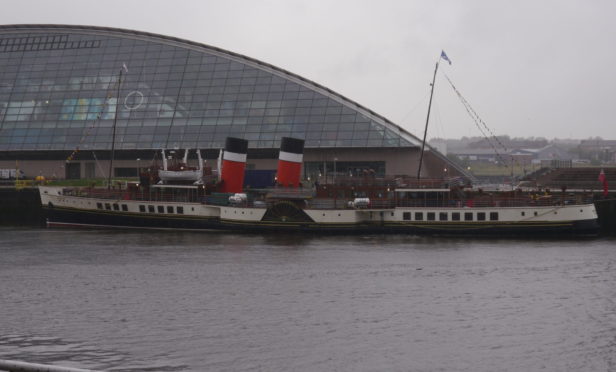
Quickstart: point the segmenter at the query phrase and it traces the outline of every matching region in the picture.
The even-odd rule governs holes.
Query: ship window
[[[423,220],[423,212],[415,212],[415,219],[416,221],[420,221]]]
[[[158,213],[165,213],[165,209],[164,206],[157,206],[157,209]]]
[[[140,212],[146,212],[146,210],[145,205],[139,205],[139,208]]]
[[[442,221],[447,221],[448,219],[448,213],[446,212],[440,212],[439,215],[439,220]]]
[[[174,213],[174,211],[173,206],[167,206],[167,213]]]
[[[120,209],[118,204],[114,203],[113,205],[113,209],[116,211],[120,211],[118,210]]]
[[[486,216],[485,212],[481,212],[477,213],[477,220],[480,221],[485,221],[486,217]]]
[[[538,212],[536,211],[534,211],[534,216],[537,216],[538,214]]]
[[[436,217],[434,212],[428,212],[427,215],[427,220],[430,221],[434,221]]]
[[[155,211],[155,209],[153,205],[148,205],[148,212],[150,213],[154,213]]]
[[[490,220],[493,221],[497,221],[499,220],[499,216],[498,212],[490,212]]]
[[[411,213],[409,212],[404,212],[403,215],[403,220],[411,220]]]
[[[97,203],[97,208],[99,209],[103,209],[103,207],[102,203]]]
[[[451,216],[452,221],[459,221],[460,219],[460,213],[458,212],[453,212]]]
[[[471,212],[465,212],[464,215],[464,220],[467,221],[473,221],[473,213]]]
[[[177,206],[177,213],[179,214],[183,214],[184,212],[183,207],[181,206]]]
[[[521,213],[521,216],[525,216],[525,212],[523,210]]]
[[[109,203],[105,203],[105,209],[107,210],[111,210],[111,205]]]
[[[128,211],[128,206],[126,204],[122,204],[122,211]]]

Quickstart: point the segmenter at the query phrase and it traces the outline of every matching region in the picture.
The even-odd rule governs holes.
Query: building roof
[[[250,57],[205,44],[179,38],[141,31],[97,26],[40,24],[25,24],[21,25],[0,25],[0,35],[10,33],[39,32],[54,32],[83,33],[87,34],[92,33],[124,38],[128,37],[152,42],[156,42],[188,49],[205,52],[255,67],[298,83],[337,101],[367,116],[407,141],[406,146],[421,146],[421,140],[415,136],[386,118],[350,99],[324,86],[286,70]]]
[[[0,124],[0,151],[70,150],[74,148],[108,150],[111,145],[111,121],[117,118],[119,132],[116,138],[120,150],[168,147],[220,148],[226,136],[239,136],[249,140],[252,148],[277,148],[282,136],[305,138],[307,147],[421,147],[421,140],[379,114],[317,83],[275,66],[243,55],[197,42],[147,32],[95,26],[28,24],[0,26],[0,108],[3,112]],[[119,96],[114,90],[122,64],[128,67]],[[445,156],[426,145],[437,156],[448,162]]]

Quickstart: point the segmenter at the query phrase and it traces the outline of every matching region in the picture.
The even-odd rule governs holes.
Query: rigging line
[[[508,148],[504,145],[481,118],[459,91],[455,86],[449,77],[444,73],[443,73],[456,94],[459,98],[461,102],[473,120],[474,120],[475,124],[495,152],[498,158],[505,164],[507,163],[500,154],[490,139],[481,128],[480,124],[489,132],[494,141],[495,141],[506,151],[504,152],[509,152]],[[514,166],[514,162],[520,166],[519,162],[511,156],[510,166]]]
[[[487,139],[488,143],[492,149],[495,153],[498,159],[504,164],[506,163],[504,159],[499,152],[492,142],[478,123],[476,118],[473,115],[469,107],[463,102],[463,105],[469,115],[473,120],[476,126],[482,135]],[[457,91],[455,92],[459,95]]]
[[[410,117],[410,116],[420,105],[424,103],[429,96],[429,92],[427,92],[425,96],[419,101],[415,104],[416,105],[404,115],[400,121],[401,124]]]
[[[103,174],[105,173],[101,166],[99,161],[94,151],[92,151],[92,154],[95,160],[95,162],[97,166],[98,167],[101,174]]]
[[[80,150],[80,145],[82,145],[86,138],[89,137],[90,133],[94,128],[96,124],[100,121],[106,109],[109,105],[109,101],[113,96],[113,92],[116,88],[117,84],[119,84],[119,80],[107,90],[106,98],[101,106],[100,110],[97,114],[95,118],[89,128],[86,129],[80,139],[79,143],[69,156],[67,157],[66,162],[67,163],[73,160],[77,154]],[[118,97],[116,104],[119,104],[119,99]]]
[[[443,123],[443,118],[440,111],[440,107],[437,101],[434,104],[434,122],[433,127],[435,127],[436,136],[441,137],[439,138],[444,138],[444,132],[445,134]]]
[[[467,105],[470,110],[478,121],[490,134],[493,139],[507,152],[510,150],[499,140],[498,136],[496,136],[479,115],[473,108],[470,104],[461,94],[457,89],[448,76],[444,72],[443,74],[459,97],[463,102],[463,104]]]
[[[190,53],[187,53],[182,72],[180,83],[176,97],[175,103],[175,107],[174,107],[170,125],[165,143],[165,148],[168,148],[169,143],[169,139],[172,133],[173,126],[177,115],[177,111],[180,106],[181,108],[180,101],[181,95],[187,68],[190,55]],[[180,142],[183,140],[180,138]],[[184,150],[188,152],[188,149]],[[162,110],[162,103],[161,108]],[[164,99],[163,102],[164,104]]]
[[[468,103],[464,97],[461,97],[464,101],[467,104],[478,120],[486,129],[490,134],[493,139],[507,152],[509,151],[508,149],[499,139],[492,131],[487,125],[475,111],[470,104],[471,103]]]
[[[447,78],[448,81],[461,101],[464,107],[469,115],[473,120],[476,126],[482,135],[488,140],[488,144],[492,147],[498,158],[504,163],[504,159],[502,157],[499,152],[486,134],[485,132],[479,124],[476,115],[474,115],[472,109],[466,100],[462,97],[461,93],[457,90],[451,81]]]

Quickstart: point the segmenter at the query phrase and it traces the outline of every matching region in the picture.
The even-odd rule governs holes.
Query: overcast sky
[[[395,1],[271,0],[267,1],[149,0],[145,1],[129,0],[53,0],[4,0],[0,24],[44,23],[92,25],[125,28],[163,34],[200,42],[246,55],[283,68],[319,83],[375,111],[420,137],[423,132],[434,65],[443,49],[453,64],[441,63],[438,74],[428,137],[452,138],[481,135],[445,78],[446,73],[466,99],[494,133],[520,137],[583,138],[598,136],[616,140],[616,93],[616,72],[613,66],[616,58],[616,1],[603,0],[513,1]]]

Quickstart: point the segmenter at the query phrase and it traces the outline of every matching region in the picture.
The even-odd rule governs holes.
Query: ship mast
[[[417,175],[417,180],[420,180],[421,176],[421,171],[424,152],[429,121],[431,109],[431,105],[433,96],[435,81],[436,76],[437,72],[439,66],[440,58],[436,63],[433,79],[431,86],[431,90],[428,109],[423,138],[421,150]]]
[[[120,69],[118,84],[117,89],[116,103],[114,116],[112,136],[112,142],[110,159],[110,163],[108,175],[108,191],[111,187],[111,180],[113,167],[113,163],[115,150],[115,146],[116,132],[118,112],[118,108],[120,104],[120,91],[121,87],[122,79],[123,68]]]

